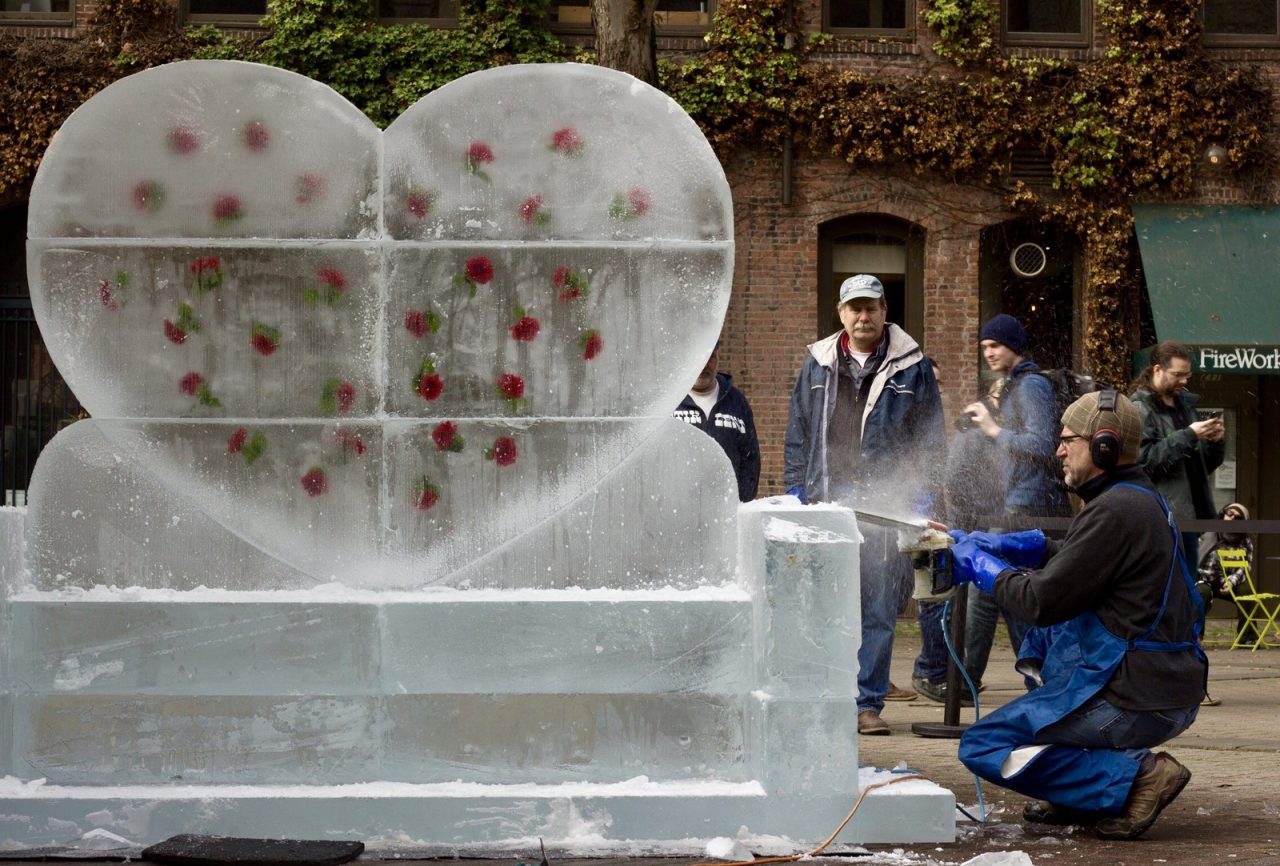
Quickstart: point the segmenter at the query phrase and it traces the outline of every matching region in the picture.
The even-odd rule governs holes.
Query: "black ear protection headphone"
[[[1122,447],[1119,433],[1113,429],[1101,427],[1091,436],[1089,445],[1091,458],[1094,465],[1105,472],[1113,470],[1118,463]],[[1117,391],[1110,389],[1104,389],[1099,394],[1097,409],[1099,420],[1103,412],[1111,412],[1114,416],[1116,409]]]

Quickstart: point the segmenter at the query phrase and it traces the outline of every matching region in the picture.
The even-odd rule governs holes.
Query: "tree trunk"
[[[656,46],[654,16],[658,0],[591,0],[592,18],[598,64],[626,72],[652,85],[657,86]]]

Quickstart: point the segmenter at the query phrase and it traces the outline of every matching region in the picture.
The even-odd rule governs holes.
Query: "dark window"
[[[833,32],[852,31],[872,33],[888,33],[892,35],[903,35],[911,32],[914,21],[914,3],[910,0],[828,0],[824,5],[824,29]]]
[[[53,23],[71,23],[73,18],[71,0],[0,0],[0,18],[7,23],[21,23],[25,21],[32,23],[46,25]]]
[[[659,33],[694,29],[701,30],[709,29],[716,6],[715,0],[659,0],[655,18]],[[590,0],[553,0],[549,12],[551,24],[576,29],[589,29],[591,20]]]
[[[458,9],[456,0],[377,0],[378,19],[389,20],[405,20],[428,21],[434,23],[456,23]]]
[[[1005,43],[1011,44],[1058,46],[1088,46],[1090,33],[1089,5],[1081,0],[1003,0],[1003,27]]]
[[[255,26],[266,13],[267,0],[184,0],[182,7],[184,20],[191,23],[248,26]]]
[[[1205,0],[1203,7],[1204,38],[1207,44],[1274,44],[1280,37],[1280,14],[1276,0]]]

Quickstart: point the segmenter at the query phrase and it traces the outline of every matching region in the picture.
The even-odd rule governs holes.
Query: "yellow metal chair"
[[[1280,612],[1280,594],[1258,592],[1253,582],[1246,551],[1237,549],[1221,549],[1217,553],[1224,578],[1224,588],[1245,618],[1230,648],[1234,650],[1247,644],[1246,635],[1252,630],[1256,637],[1250,649],[1255,650],[1262,646],[1268,634],[1273,633],[1280,639],[1280,625],[1276,624]],[[1238,582],[1232,579],[1235,573],[1243,574],[1243,579]]]

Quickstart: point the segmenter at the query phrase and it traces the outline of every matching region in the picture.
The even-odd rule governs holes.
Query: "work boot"
[[[882,719],[877,711],[871,710],[865,710],[858,713],[858,734],[863,735],[889,735],[891,730],[888,724]]]
[[[1023,818],[1026,822],[1043,824],[1055,826],[1075,826],[1082,825],[1091,826],[1104,816],[1099,812],[1080,810],[1055,805],[1045,801],[1031,801],[1023,808]]]
[[[1129,840],[1138,838],[1153,824],[1163,809],[1177,797],[1191,778],[1191,772],[1167,753],[1161,752],[1144,760],[1143,765],[1130,790],[1123,812],[1119,815],[1100,819],[1095,826],[1097,836],[1106,839]]]
[[[918,695],[916,691],[900,688],[890,682],[885,698],[886,701],[913,701],[917,699]]]

